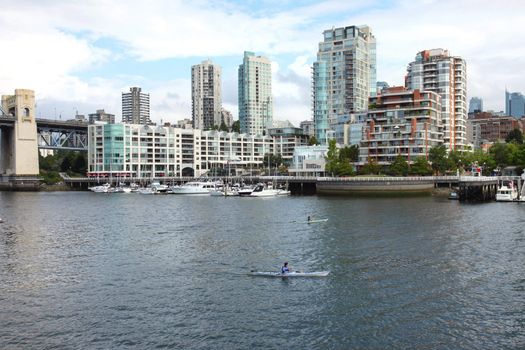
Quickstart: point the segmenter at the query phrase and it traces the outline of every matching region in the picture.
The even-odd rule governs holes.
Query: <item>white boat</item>
[[[282,196],[291,195],[291,191],[284,189],[280,189],[278,193],[279,196]]]
[[[173,187],[171,189],[172,194],[204,194],[208,195],[217,188],[216,184],[212,182],[204,182],[192,181],[194,182],[189,182],[181,186]]]
[[[250,196],[254,189],[253,187],[242,187],[237,190],[238,195],[243,197],[248,196]]]
[[[496,195],[496,201],[516,201],[518,198],[518,192],[516,188],[511,184],[513,183],[509,183],[509,186],[503,185],[499,188],[498,189]]]
[[[211,191],[210,194],[212,196],[227,196],[225,197],[232,196],[239,196],[238,189],[238,187],[225,185],[226,186],[219,187]]]
[[[271,188],[271,186],[267,187],[263,184],[258,184],[253,190],[250,195],[250,197],[274,197],[279,195],[280,190]]]
[[[111,187],[109,183],[104,183],[106,184],[91,187],[89,188],[92,192],[99,193],[108,193]]]
[[[151,187],[141,187],[143,188],[138,188],[137,191],[140,194],[151,195],[156,193],[155,189]]]
[[[253,271],[248,274],[252,276],[271,277],[279,277],[283,278],[292,277],[325,277],[329,275],[330,271],[307,272],[292,271],[287,273],[273,272],[267,272]]]
[[[169,187],[168,185],[164,185],[157,181],[153,181],[155,182],[152,182],[150,187],[153,189],[154,189],[155,193],[165,193],[168,191]]]

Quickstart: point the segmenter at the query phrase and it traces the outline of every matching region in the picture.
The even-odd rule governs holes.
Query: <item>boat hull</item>
[[[266,277],[279,277],[283,278],[294,277],[325,277],[329,275],[330,271],[305,272],[294,272],[294,271],[287,273],[283,274],[278,272],[268,272],[254,271],[249,273],[249,275],[253,276]]]

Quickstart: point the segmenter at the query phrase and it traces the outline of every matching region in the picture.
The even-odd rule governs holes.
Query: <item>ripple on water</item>
[[[5,348],[182,348],[186,349],[235,348],[289,348],[292,343],[297,348],[426,348],[431,349],[518,348],[525,343],[525,296],[523,207],[497,203],[466,205],[430,197],[397,199],[362,198],[298,197],[256,200],[169,196],[102,196],[90,193],[42,194],[38,193],[0,194],[0,216],[11,219],[0,227],[0,343]],[[245,275],[250,270],[277,270],[286,259],[295,270],[331,270],[329,277],[320,279],[258,278]],[[320,225],[298,225],[308,215],[330,219]]]

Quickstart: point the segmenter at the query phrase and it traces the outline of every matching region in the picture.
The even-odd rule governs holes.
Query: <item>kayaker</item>
[[[283,266],[281,268],[281,273],[284,274],[289,273],[290,271],[289,267],[288,266],[288,262],[284,262]]]
[[[309,214],[307,220],[309,223],[311,220],[311,218]]]

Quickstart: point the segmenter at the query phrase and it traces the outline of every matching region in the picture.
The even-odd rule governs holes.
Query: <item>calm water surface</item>
[[[264,199],[175,196],[112,195],[88,193],[0,193],[0,270],[0,349],[145,349],[162,348],[185,349],[408,349],[525,349],[525,204],[510,203],[463,204],[434,197],[412,198],[359,198],[297,197]],[[247,276],[249,270],[276,271],[286,259],[294,269],[310,271],[331,270],[327,278],[307,279],[262,278]],[[301,222],[309,215],[330,219],[325,223],[307,225]]]

